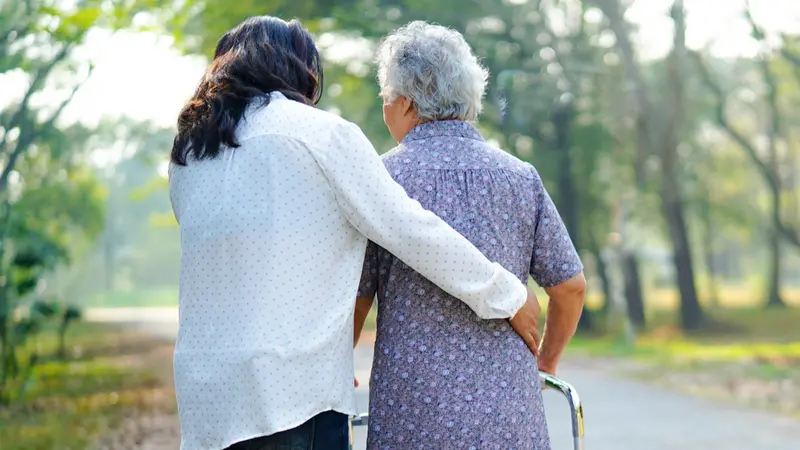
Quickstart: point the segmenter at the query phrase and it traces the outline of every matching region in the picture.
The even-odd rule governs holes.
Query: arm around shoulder
[[[466,303],[483,319],[512,318],[527,300],[527,289],[519,279],[496,263],[491,262],[467,240],[434,214],[426,210],[416,201],[409,198],[401,186],[393,180],[369,141],[355,124],[339,124],[332,133],[328,147],[314,155],[326,176],[343,212],[351,224],[363,234],[450,294]]]

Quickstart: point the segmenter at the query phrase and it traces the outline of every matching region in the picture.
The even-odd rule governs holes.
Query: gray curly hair
[[[429,24],[422,21],[414,21],[395,31],[383,39],[377,50],[378,78],[381,98],[389,104],[399,96],[407,97],[414,103],[417,114],[422,121],[449,120],[476,121],[482,110],[482,102],[489,73],[480,63],[463,37],[459,32],[442,26]]]

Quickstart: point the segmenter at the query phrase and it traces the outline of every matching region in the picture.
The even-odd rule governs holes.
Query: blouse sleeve
[[[583,270],[583,265],[564,224],[537,171],[531,166],[534,175],[533,179],[535,200],[533,251],[530,273],[535,282],[542,287],[551,287],[566,281],[579,273]]]

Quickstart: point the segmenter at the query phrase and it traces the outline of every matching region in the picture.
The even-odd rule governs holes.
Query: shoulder
[[[483,162],[487,164],[490,168],[494,168],[504,170],[522,178],[528,179],[534,182],[539,178],[538,173],[533,165],[487,142],[485,142],[480,145],[479,151]]]
[[[248,107],[243,121],[237,132],[238,138],[242,140],[263,135],[280,135],[303,142],[308,145],[317,146],[331,139],[333,135],[357,136],[363,134],[357,126],[339,116],[321,109],[281,97],[272,99],[267,105],[255,103]]]
[[[401,173],[411,170],[418,169],[419,165],[417,159],[414,154],[414,150],[406,145],[400,144],[382,155],[381,156],[382,162],[389,173],[395,178]]]
[[[406,147],[402,145],[398,145],[382,155],[381,156],[382,161],[386,164],[390,164],[395,162],[402,157],[405,152],[408,151]]]
[[[328,111],[312,106],[284,98],[275,102],[278,107],[284,112],[288,113],[300,121],[298,124],[299,126],[308,125],[316,127],[333,127],[353,125],[353,124],[342,117]]]

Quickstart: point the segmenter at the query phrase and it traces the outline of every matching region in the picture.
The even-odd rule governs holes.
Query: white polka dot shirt
[[[485,258],[472,244],[410,197],[391,178],[370,143],[358,127],[334,115],[273,94],[269,106],[251,104],[236,133],[240,148],[223,150],[219,158],[170,167],[170,199],[181,230],[180,323],[174,358],[175,379],[184,450],[219,450],[240,441],[293,428],[325,410],[354,414],[352,341],[354,305],[368,238],[453,295],[466,303],[482,318],[511,318],[525,301],[526,288],[515,276]]]

